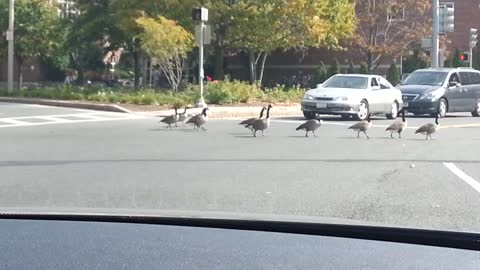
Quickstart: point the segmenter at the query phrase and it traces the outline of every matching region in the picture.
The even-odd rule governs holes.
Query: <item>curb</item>
[[[42,99],[26,98],[4,97],[0,97],[0,102],[14,103],[29,104],[44,105],[48,106],[65,107],[70,108],[83,109],[103,111],[125,113],[131,113],[131,111],[121,107],[121,106],[110,104],[101,104],[87,103],[66,101],[52,100]]]

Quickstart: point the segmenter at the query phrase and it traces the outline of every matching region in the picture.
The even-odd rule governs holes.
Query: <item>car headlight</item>
[[[427,99],[434,100],[440,98],[442,96],[442,92],[440,91],[430,91],[432,92],[428,92],[424,94],[419,98],[422,99]]]
[[[303,98],[303,99],[308,100],[314,100],[314,97],[308,94],[305,94]]]
[[[347,101],[348,99],[348,97],[344,96],[340,96],[335,98],[334,97],[334,101]]]

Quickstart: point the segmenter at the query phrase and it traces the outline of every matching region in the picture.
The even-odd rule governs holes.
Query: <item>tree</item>
[[[65,36],[65,31],[61,26],[60,19],[57,14],[57,9],[53,6],[45,1],[39,0],[17,0],[15,4],[15,52],[14,52],[18,67],[18,87],[21,88],[23,79],[23,67],[26,61],[39,57],[49,58],[54,60],[59,56],[59,52],[63,47]],[[8,1],[2,1],[0,4],[0,25],[8,25]],[[5,38],[0,39],[0,53],[4,55],[7,49]]]
[[[394,85],[398,84],[400,80],[400,75],[398,69],[394,63],[392,63],[389,68],[387,72],[387,73],[386,77],[388,81]]]
[[[376,69],[384,57],[388,55],[398,57],[404,46],[412,40],[417,40],[423,37],[431,35],[431,25],[429,16],[423,15],[431,9],[431,0],[406,0],[402,1],[394,0],[356,0],[357,30],[353,36],[352,41],[355,46],[359,48],[359,52],[364,56],[369,71]]]
[[[284,50],[309,47],[320,47],[335,48],[339,46],[339,40],[348,37],[354,30],[355,26],[354,5],[348,0],[314,0],[310,1],[300,0],[243,0],[232,6],[232,14],[233,18],[227,37],[231,46],[247,53],[249,61],[250,77],[251,82],[261,82],[267,57],[270,53],[278,49]]]
[[[418,69],[420,69],[427,68],[429,64],[429,60],[427,55],[423,52],[421,48],[417,47],[418,48],[413,49],[413,53],[404,58],[402,70],[403,68],[403,73],[410,73]],[[448,67],[448,65],[445,66]]]
[[[182,27],[178,25],[175,21],[160,17],[156,20],[148,17],[141,17],[136,20],[137,24],[141,27],[143,31],[139,36],[140,40],[142,40],[141,47],[150,56],[158,59],[160,68],[166,77],[172,88],[177,92],[183,74],[184,62],[188,52],[190,52],[193,47],[193,36]]]
[[[322,62],[320,62],[320,64],[317,70],[316,70],[314,78],[316,84],[317,83],[322,83],[327,80],[329,76],[328,75],[328,70],[326,65]]]
[[[336,58],[334,62],[329,68],[328,71],[328,76],[330,77],[332,76],[340,73],[340,69],[338,60]]]

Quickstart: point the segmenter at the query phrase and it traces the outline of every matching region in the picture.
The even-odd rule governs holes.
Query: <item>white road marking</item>
[[[480,183],[470,176],[465,173],[452,163],[448,163],[444,162],[444,166],[446,167],[454,174],[462,180],[468,184],[478,192],[480,193]]]
[[[88,113],[67,114],[59,115],[46,115],[28,116],[5,118],[0,118],[0,128],[20,127],[31,126],[36,126],[58,124],[83,123],[92,122],[115,121],[123,120],[144,119],[149,118],[147,117],[131,114],[122,113],[104,112],[90,112]],[[41,120],[41,122],[28,122],[28,119],[34,119]],[[73,118],[79,118],[77,119],[71,119]]]
[[[350,126],[354,124],[356,122],[350,123],[339,122],[331,121],[325,121],[324,119],[323,124],[325,125],[329,125],[346,126]],[[294,123],[298,124],[303,123],[307,120],[276,120],[272,119],[271,121],[273,122],[284,123]],[[390,126],[390,124],[388,125],[375,125],[375,123],[372,127],[382,128],[386,128]],[[409,129],[418,129],[418,127],[410,127],[410,126],[406,128]]]

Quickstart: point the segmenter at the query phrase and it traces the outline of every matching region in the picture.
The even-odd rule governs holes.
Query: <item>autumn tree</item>
[[[65,39],[65,31],[61,26],[61,22],[58,16],[56,7],[45,1],[39,0],[17,0],[15,4],[15,49],[14,54],[18,67],[18,87],[21,88],[23,79],[23,67],[26,62],[37,57],[52,58],[59,57],[58,51],[62,49]],[[0,25],[8,25],[8,1],[1,1],[0,6]],[[0,39],[0,54],[5,54],[7,48],[5,38]]]
[[[243,0],[233,6],[233,19],[231,28],[227,36],[231,46],[246,52],[249,58],[250,81],[261,83],[266,60],[269,54],[278,49],[286,50],[294,48],[317,47],[335,48],[339,46],[339,41],[347,37],[354,31],[355,25],[354,7],[350,0],[315,0],[311,1],[301,0]]]
[[[369,71],[376,69],[385,56],[394,56],[398,57],[404,46],[412,40],[418,40],[423,37],[430,36],[431,28],[430,16],[424,15],[431,10],[431,1],[427,0],[356,0],[357,29],[352,39],[353,44],[358,48],[368,66]]]
[[[172,88],[176,92],[181,81],[184,67],[184,60],[193,47],[193,36],[182,27],[178,25],[175,21],[160,17],[157,19],[146,17],[141,17],[136,20],[137,24],[141,27],[142,31],[139,37],[142,42],[140,47],[151,57],[158,59],[160,68],[167,79]]]

